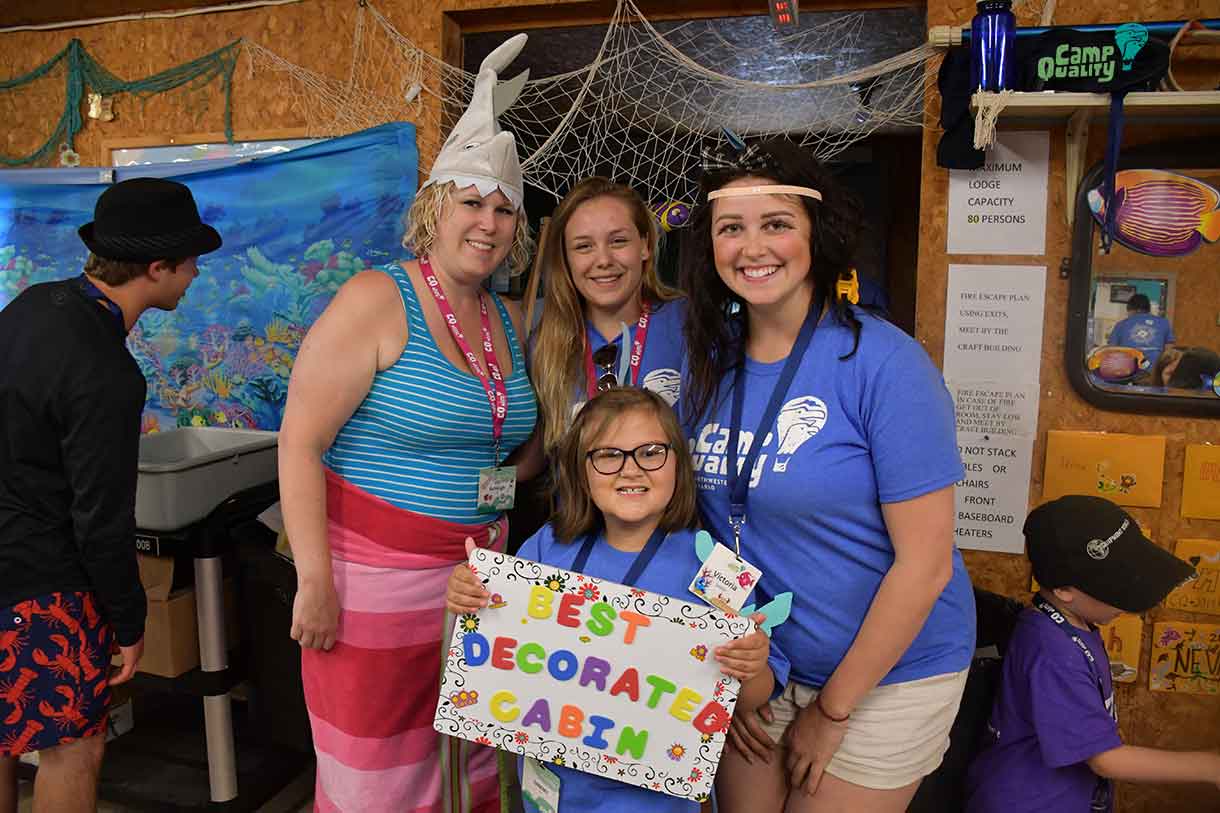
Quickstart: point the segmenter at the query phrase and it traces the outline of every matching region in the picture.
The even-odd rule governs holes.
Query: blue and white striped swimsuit
[[[446,359],[429,330],[412,283],[398,262],[381,268],[393,277],[400,291],[408,321],[409,337],[402,354],[393,366],[376,374],[367,396],[340,431],[322,459],[327,467],[357,487],[398,507],[430,517],[467,524],[484,524],[493,517],[476,512],[479,469],[495,465],[491,411],[480,379]],[[501,441],[501,455],[506,456],[529,437],[536,421],[537,405],[510,317],[498,296],[492,294],[511,348],[512,372],[506,377],[508,408]]]

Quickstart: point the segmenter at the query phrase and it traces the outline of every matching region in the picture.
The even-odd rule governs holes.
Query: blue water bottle
[[[977,4],[977,13],[971,23],[971,88],[987,91],[998,91],[1011,88],[1014,79],[1012,75],[1016,25],[1015,16],[1011,10],[1011,0],[980,0]]]

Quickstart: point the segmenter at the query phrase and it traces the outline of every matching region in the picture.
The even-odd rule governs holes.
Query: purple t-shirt
[[[967,813],[1087,813],[1098,779],[1086,762],[1090,757],[1123,745],[1118,731],[1109,660],[1100,634],[1069,626],[1089,648],[1096,660],[1097,673],[1092,671],[1084,654],[1064,631],[1041,611],[1031,608],[1021,613],[1005,655],[1001,682],[988,726],[989,743],[971,765],[967,782]]]

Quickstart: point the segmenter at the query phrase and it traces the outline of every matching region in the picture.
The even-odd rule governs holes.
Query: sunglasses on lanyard
[[[607,344],[600,348],[592,354],[592,361],[597,371],[596,388],[597,392],[605,392],[619,386],[619,381],[614,371],[618,358],[618,346],[613,344]]]

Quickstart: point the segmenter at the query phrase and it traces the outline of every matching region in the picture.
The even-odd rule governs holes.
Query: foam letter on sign
[[[530,617],[541,620],[549,618],[552,612],[551,605],[555,594],[549,589],[540,585],[535,585],[531,589],[527,612]]]

